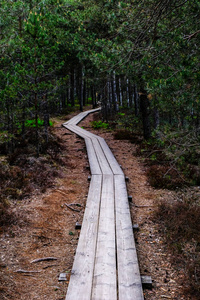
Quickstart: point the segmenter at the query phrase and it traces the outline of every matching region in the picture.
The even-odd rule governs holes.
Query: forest
[[[128,139],[138,144],[138,153],[149,165],[147,173],[150,184],[156,188],[166,188],[171,190],[200,185],[200,98],[199,94],[200,84],[200,20],[200,2],[196,0],[137,0],[133,1],[99,0],[0,0],[0,154],[0,173],[1,181],[0,210],[1,224],[7,224],[9,199],[21,199],[30,193],[29,179],[32,175],[37,183],[36,175],[23,169],[33,156],[35,160],[48,154],[51,159],[57,159],[57,154],[60,150],[58,143],[53,135],[53,118],[66,115],[75,111],[83,111],[87,106],[95,108],[101,106],[101,118],[93,123],[93,127],[115,130],[115,135],[119,140]],[[190,233],[194,238],[195,249],[192,255],[193,266],[189,268],[194,279],[193,289],[195,294],[199,292],[200,260],[198,253],[200,248],[200,241],[196,234],[198,219],[200,215],[199,200],[188,197],[181,208],[177,205],[172,212],[172,207],[162,203],[157,217],[163,225],[163,231],[172,230],[169,220],[163,220],[166,214],[172,218],[181,211],[186,219],[188,210],[192,216],[190,221],[194,220]],[[172,234],[180,235],[181,227],[188,227],[184,222],[171,234],[170,239],[177,239]],[[183,252],[180,240],[175,247],[180,256]],[[42,165],[37,164],[38,172],[43,169]],[[53,176],[57,174],[56,168],[52,168]],[[8,180],[11,175],[14,179],[12,183]],[[22,185],[27,187],[21,192]],[[50,174],[46,171],[46,176]]]
[[[1,83],[0,90],[1,94],[0,113],[1,134],[0,143],[4,145],[4,151],[13,152],[20,140],[25,140],[27,128],[35,127],[35,145],[38,156],[41,150],[41,142],[38,131],[40,126],[44,126],[47,140],[50,114],[65,112],[70,107],[79,105],[81,111],[84,105],[90,101],[95,108],[97,102],[101,104],[105,121],[125,107],[132,111],[132,126],[142,123],[144,139],[148,139],[160,129],[191,132],[197,137],[199,128],[199,42],[199,29],[198,14],[200,7],[199,1],[97,1],[31,1],[1,1]]]

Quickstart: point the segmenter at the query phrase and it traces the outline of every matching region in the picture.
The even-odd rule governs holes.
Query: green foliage
[[[161,128],[157,133],[159,137],[152,139],[148,141],[143,141],[138,148],[138,153],[144,156],[147,159],[149,166],[150,164],[147,174],[151,185],[157,188],[161,188],[176,189],[183,186],[192,185],[199,185],[200,181],[200,150],[198,138],[194,132],[188,131],[170,131],[164,127],[162,132]]]
[[[35,119],[33,120],[26,120],[25,123],[25,127],[31,128],[32,127],[36,127],[36,123]],[[37,119],[37,126],[40,127],[44,125],[44,121],[40,119]],[[50,120],[49,122],[49,126],[53,126],[53,124]]]
[[[108,129],[109,128],[109,124],[101,121],[92,121],[91,124],[94,129]]]

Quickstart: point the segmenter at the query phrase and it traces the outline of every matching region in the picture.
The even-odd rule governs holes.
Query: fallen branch
[[[47,261],[58,260],[58,258],[52,257],[45,257],[47,258],[42,258],[36,259],[32,261],[31,262],[31,263],[35,263],[43,261]]]
[[[133,203],[130,202],[131,205],[137,208],[148,208],[155,207],[155,205],[137,205]]]
[[[81,211],[73,208],[69,205],[65,203],[64,203],[67,207],[73,211],[78,212],[79,212]]]
[[[67,205],[71,206],[75,205],[74,206],[82,207],[82,205],[78,203],[72,203]]]
[[[43,270],[35,271],[31,271],[19,269],[20,270],[15,271],[15,273],[39,273]]]
[[[45,269],[52,267],[57,266],[59,266],[57,264],[53,264],[55,265],[49,265],[42,268]]]

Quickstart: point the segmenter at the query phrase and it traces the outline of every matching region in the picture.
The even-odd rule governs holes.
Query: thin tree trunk
[[[49,121],[49,117],[48,106],[47,95],[45,95],[44,98],[44,124],[45,132],[46,146],[48,143],[48,139],[49,141],[48,136],[48,131]]]
[[[127,103],[127,107],[130,107],[130,103],[129,94],[129,80],[127,77],[126,82],[126,95]]]
[[[79,94],[78,99],[79,97],[80,110],[82,113],[83,109],[83,95],[84,85],[83,74],[83,70],[81,66],[78,70],[78,83],[79,87],[78,85]]]
[[[129,100],[129,106],[132,107],[133,103],[133,98],[132,87],[129,79],[128,86]]]
[[[119,103],[122,108],[123,105],[123,95],[122,88],[121,79],[119,76]]]
[[[139,114],[139,99],[137,90],[137,86],[135,84],[134,87],[134,99],[135,113],[136,118]]]
[[[143,131],[144,137],[145,139],[149,139],[151,136],[151,130],[149,114],[149,101],[146,93],[142,93],[140,96],[140,106],[142,117],[143,127]]]
[[[74,69],[75,68],[71,67],[70,82],[70,103],[73,108],[75,104],[74,93]]]

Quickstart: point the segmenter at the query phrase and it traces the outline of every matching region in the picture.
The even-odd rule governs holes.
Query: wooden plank
[[[96,257],[93,282],[92,300],[117,300],[117,290],[116,267],[116,260],[115,237],[115,226],[114,203],[114,184],[112,175],[103,175],[103,180],[101,202],[99,221],[98,236],[97,242]]]
[[[92,175],[96,174],[102,174],[101,169],[99,165],[99,161],[98,161],[96,153],[94,149],[93,143],[92,143],[90,138],[88,136],[90,135],[85,135],[85,130],[80,131],[80,128],[77,126],[71,125],[67,124],[69,125],[63,125],[64,127],[73,132],[77,134],[83,138],[85,139],[86,146],[87,150],[89,163],[90,165],[91,173]],[[86,132],[87,134],[87,131]]]
[[[98,109],[94,109],[83,112],[82,117],[83,118],[79,121],[78,122],[77,124],[76,122],[76,125],[79,124],[83,119],[89,115],[89,114],[94,113],[101,110],[101,108],[96,108]]]
[[[93,137],[92,141],[95,151],[100,166],[103,174],[113,175],[111,174],[113,174],[112,169],[111,169],[106,157],[99,143],[98,139],[94,138]]]
[[[85,138],[85,142],[87,150],[88,158],[90,167],[90,171],[92,175],[102,174],[101,168],[100,168],[98,160],[94,149],[93,144],[90,138]]]
[[[118,286],[119,300],[144,300],[141,279],[139,269],[137,256],[134,239],[131,219],[126,186],[124,176],[120,175],[114,175],[115,187],[115,199],[116,221],[116,229],[117,251],[118,273]]]
[[[91,138],[97,138],[98,136],[92,133],[85,130],[85,129],[78,127],[80,126],[73,125],[74,130],[75,129],[77,133],[83,134],[88,137]]]
[[[66,300],[90,300],[91,298],[93,275],[95,258],[97,233],[100,201],[102,184],[102,175],[93,175],[92,178],[89,190],[83,222],[78,244],[75,257],[68,289]]]
[[[84,138],[88,137],[83,133],[81,133],[75,128],[79,128],[77,126],[68,124],[63,124],[63,126],[67,129],[83,138]]]
[[[63,124],[68,125],[66,124],[77,125],[79,123],[86,117],[90,114],[101,110],[101,108],[96,108],[98,109],[87,110],[89,111],[82,112],[72,118],[65,123]]]
[[[75,116],[66,122],[65,121],[64,125],[69,125],[67,124],[71,125],[75,125],[79,122],[81,115],[82,114],[79,114]]]
[[[82,121],[88,114],[85,112],[81,112],[83,113],[79,113],[77,116],[77,118],[71,120],[73,121],[69,123],[75,125],[76,125]]]
[[[93,138],[93,137],[95,138],[99,137],[83,129],[78,126],[72,124],[68,124],[64,123],[63,126],[73,132],[80,136],[85,137]]]
[[[113,174],[123,175],[123,172],[119,165],[117,161],[107,144],[103,138],[98,137],[99,142],[106,157],[108,161],[113,172]]]

